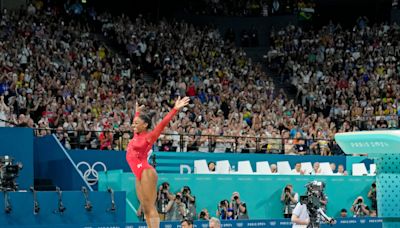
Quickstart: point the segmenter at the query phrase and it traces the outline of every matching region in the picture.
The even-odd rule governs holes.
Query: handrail
[[[313,154],[320,154],[322,147],[331,148],[334,140],[326,138],[298,138],[299,141],[303,140],[303,143],[294,143],[295,138],[272,137],[227,135],[195,134],[183,133],[179,134],[167,133],[162,133],[160,137],[155,144],[153,150],[158,151],[180,151],[225,152],[231,152],[235,153],[239,152],[246,153],[255,152],[285,154],[291,153],[308,154],[313,150]],[[44,135],[55,134],[67,149],[90,149],[113,150],[126,150],[126,147],[133,135],[133,131],[113,130],[105,130],[101,131],[87,130],[58,130],[54,128],[34,128],[35,135],[39,137]],[[304,146],[302,150],[295,148],[295,145]]]

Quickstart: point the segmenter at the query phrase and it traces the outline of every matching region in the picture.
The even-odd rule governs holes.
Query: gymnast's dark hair
[[[146,124],[147,122],[147,127],[148,129],[152,128],[152,120],[155,114],[155,112],[150,112],[146,113],[140,113],[139,118],[143,120]]]

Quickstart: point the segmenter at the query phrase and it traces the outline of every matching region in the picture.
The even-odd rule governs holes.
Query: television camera
[[[321,206],[321,200],[324,200],[324,193],[325,183],[317,181],[313,181],[308,183],[305,187],[307,188],[306,193],[305,195],[301,196],[300,197],[300,203],[306,205],[308,213],[309,213],[310,221],[309,225],[306,227],[311,228],[319,228],[321,223],[322,222],[331,224],[335,224],[335,220],[327,215]]]
[[[23,167],[22,163],[18,162],[14,164],[14,159],[6,155],[7,156],[0,156],[0,191],[17,191],[18,189],[18,184],[16,183],[16,179],[19,175],[19,172]]]

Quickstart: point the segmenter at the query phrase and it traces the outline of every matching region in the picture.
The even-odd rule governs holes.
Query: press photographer
[[[217,206],[217,210],[216,214],[219,218],[221,220],[233,220],[234,218],[234,213],[233,209],[229,207],[229,201],[227,200],[222,200]]]
[[[169,202],[174,199],[173,193],[172,195],[169,190],[170,186],[169,183],[165,182],[160,185],[157,195],[157,198],[156,203],[160,218],[161,221],[165,220],[165,216],[167,212],[167,210],[166,209]]]
[[[8,156],[1,156],[0,159],[0,191],[17,191],[18,189],[18,184],[17,184],[15,179],[19,176],[19,172],[23,167],[23,165],[19,162],[14,164],[14,159]]]
[[[356,199],[353,203],[352,207],[351,208],[352,213],[353,211],[353,216],[356,217],[361,217],[368,216],[369,214],[369,210],[368,206],[364,204],[364,201],[362,196],[360,196],[356,198]]]
[[[374,183],[376,182],[372,183],[371,187],[368,193],[368,197],[371,201],[371,209],[376,211],[377,210],[377,206],[376,189],[376,183]]]
[[[195,200],[195,196],[192,195],[190,187],[186,186],[184,186],[181,191],[182,195],[182,202],[185,204],[186,208],[186,217],[190,219],[195,219],[196,217],[196,211]]]
[[[284,205],[283,212],[284,218],[291,218],[293,209],[295,208],[298,201],[298,197],[299,197],[297,193],[293,191],[293,186],[290,184],[288,184],[283,190],[281,196],[281,201]]]
[[[210,216],[208,211],[205,207],[199,214],[199,220],[207,220],[207,222],[210,218]]]
[[[169,202],[166,208],[166,212],[165,220],[170,221],[183,220],[185,217],[186,219],[186,207],[184,203],[182,201],[182,194],[179,192],[175,195],[174,199]]]
[[[234,219],[240,220],[241,219],[249,219],[248,213],[247,210],[246,203],[241,201],[240,196],[238,192],[234,192],[232,195],[231,199],[230,208],[232,208],[234,212]]]

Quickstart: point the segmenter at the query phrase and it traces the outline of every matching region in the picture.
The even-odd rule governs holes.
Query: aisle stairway
[[[294,93],[290,84],[286,84],[282,82],[282,80],[281,76],[275,73],[268,69],[266,62],[266,58],[264,58],[268,49],[265,47],[250,47],[248,48],[244,48],[245,52],[246,52],[248,57],[252,59],[253,63],[259,63],[262,65],[262,69],[265,71],[268,76],[272,77],[273,81],[275,85],[276,91],[278,91],[281,89],[283,89],[289,100],[294,99],[296,94]]]

